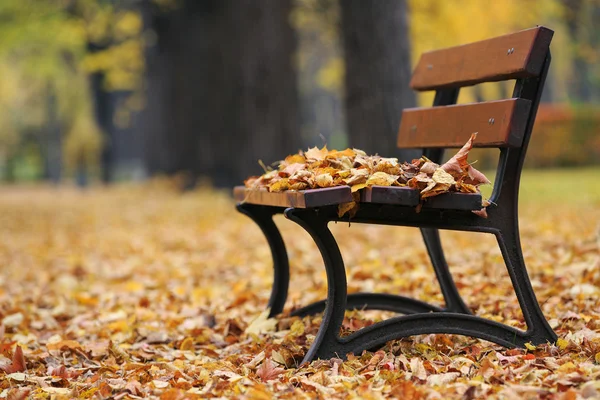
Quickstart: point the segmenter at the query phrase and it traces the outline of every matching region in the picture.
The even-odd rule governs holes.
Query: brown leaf
[[[9,400],[23,400],[28,399],[31,392],[31,389],[27,388],[13,388],[8,391],[8,393],[6,399]]]
[[[0,369],[4,371],[5,373],[9,374],[17,372],[24,372],[26,369],[26,363],[21,347],[17,345],[12,358],[12,362],[9,364],[4,366],[0,366]]]
[[[284,368],[277,367],[277,364],[273,362],[268,358],[263,361],[263,362],[256,372],[257,376],[264,382],[275,379],[281,374],[285,372]]]
[[[450,173],[454,172],[460,174],[464,171],[466,171],[469,165],[467,161],[468,154],[473,145],[473,141],[474,141],[478,133],[473,133],[470,138],[460,150],[448,161],[441,166],[442,169],[447,172]]]
[[[124,389],[128,391],[132,394],[138,396],[142,395],[142,385],[138,380],[134,379],[130,379],[126,384],[124,388]]]
[[[420,172],[426,173],[426,174],[430,175],[434,174],[437,169],[440,168],[439,164],[435,163],[431,161],[426,161],[420,168]]]
[[[369,176],[369,171],[366,169],[362,169],[364,168],[359,169],[353,168],[351,171],[350,176],[344,180],[347,185],[352,186],[357,184],[366,183],[367,180]]]
[[[338,217],[341,218],[347,213],[349,213],[350,217],[353,217],[358,207],[358,203],[357,203],[353,201],[352,202],[348,202],[339,204],[338,207]]]
[[[279,176],[284,177],[289,177],[293,175],[298,171],[306,169],[306,164],[302,163],[296,163],[288,165],[283,169],[284,170],[279,171]]]

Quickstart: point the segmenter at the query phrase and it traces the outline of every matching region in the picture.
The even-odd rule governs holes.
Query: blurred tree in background
[[[421,152],[402,152],[396,148],[397,134],[402,109],[416,106],[415,94],[408,88],[411,76],[410,49],[407,6],[405,0],[383,0],[377,1],[345,0],[340,2],[341,9],[345,64],[345,100],[349,142],[354,146],[364,150],[370,154],[378,153],[405,159],[419,157]]]
[[[7,180],[15,179],[17,163],[33,168],[37,166],[43,177],[56,181],[60,181],[63,170],[71,174],[76,173],[84,184],[88,171],[98,169],[101,155],[105,172],[112,166],[105,164],[105,150],[112,147],[119,114],[127,110],[129,104],[112,104],[120,91],[140,93],[143,67],[141,32],[141,20],[137,10],[124,8],[124,4],[103,0],[42,1],[3,0],[0,4],[0,61],[2,94],[0,98],[0,164],[4,164],[4,175]],[[107,112],[105,107],[111,107],[116,112]]]
[[[275,161],[274,157],[296,151],[302,147],[298,119],[298,100],[295,68],[293,64],[296,41],[289,19],[292,4],[290,0],[185,0],[168,10],[150,1],[142,2],[146,27],[154,32],[156,43],[146,50],[147,70],[147,105],[140,117],[140,127],[145,133],[146,164],[150,173],[173,173],[185,171],[189,174],[186,186],[192,186],[198,176],[209,176],[217,186],[229,186],[240,182],[252,173],[257,174],[262,172],[256,160],[262,159],[266,163]]]
[[[571,153],[554,162],[531,152],[532,166],[598,162],[598,104],[600,100],[600,0],[460,0],[449,2],[434,0],[367,1],[345,0],[4,0],[0,1],[0,180],[40,179],[60,181],[65,174],[85,184],[90,174],[107,182],[149,174],[187,172],[189,187],[199,177],[208,176],[219,186],[237,184],[249,173],[259,173],[258,158],[267,163],[303,147],[328,143],[330,147],[358,146],[373,152],[394,154],[396,129],[402,107],[431,104],[432,94],[413,95],[406,86],[410,69],[422,51],[475,41],[544,23],[556,31],[552,47],[553,63],[543,100],[563,105],[539,116],[534,139],[572,144]],[[460,90],[459,103],[510,96],[511,86],[493,83]]]

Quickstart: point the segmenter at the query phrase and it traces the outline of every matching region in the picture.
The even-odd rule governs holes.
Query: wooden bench
[[[479,42],[422,54],[412,78],[411,87],[417,91],[435,90],[434,107],[408,109],[403,111],[398,137],[399,148],[424,148],[424,155],[440,164],[445,149],[459,147],[467,141],[472,132],[479,132],[475,146],[500,149],[499,162],[487,219],[470,212],[481,208],[481,195],[475,194],[447,193],[427,200],[421,210],[415,210],[420,198],[416,190],[404,187],[376,187],[362,189],[360,207],[351,222],[419,227],[445,300],[445,307],[441,308],[418,300],[392,294],[360,293],[348,295],[344,263],[337,244],[328,227],[328,222],[348,219],[338,217],[337,204],[351,200],[350,187],[340,187],[283,193],[249,192],[242,187],[234,189],[239,211],[253,219],[263,231],[272,251],[275,276],[269,305],[272,316],[282,312],[287,295],[289,280],[288,258],[282,238],[272,219],[273,215],[281,213],[305,229],[313,238],[323,257],[327,275],[328,292],[327,299],[296,310],[293,314],[302,316],[319,312],[324,313],[319,332],[304,359],[340,357],[380,346],[391,340],[417,334],[444,333],[467,335],[491,341],[507,347],[522,347],[528,342],[538,344],[555,341],[557,337],[547,322],[536,299],[525,266],[520,243],[518,223],[518,197],[520,176],[540,98],[550,62],[549,46],[554,32],[542,26]],[[460,296],[448,268],[437,229],[483,232],[495,235],[528,328],[524,331],[473,315]],[[492,81],[516,80],[512,99],[460,105],[455,104],[461,87]],[[339,336],[345,310],[354,308],[389,310],[404,314],[362,329],[343,338]]]

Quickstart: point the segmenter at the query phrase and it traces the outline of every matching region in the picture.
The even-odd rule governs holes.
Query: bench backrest
[[[554,32],[543,26],[474,43],[423,53],[413,74],[410,87],[418,91],[436,91],[433,107],[404,109],[398,135],[398,148],[426,148],[425,155],[437,162],[441,159],[444,148],[461,147],[473,132],[479,132],[474,147],[492,147],[501,149],[501,155],[495,187],[496,196],[492,195],[492,202],[499,196],[500,180],[508,173],[516,176],[517,184],[550,61],[549,46]],[[460,88],[481,83],[508,80],[517,79],[511,99],[456,105]]]
[[[465,45],[424,53],[421,57],[413,74],[410,87],[418,91],[435,90],[456,93],[451,100],[436,104],[431,108],[415,108],[403,110],[397,145],[402,148],[461,147],[468,139],[473,132],[479,132],[475,145],[479,147],[521,147],[526,127],[526,122],[531,110],[532,100],[518,97],[505,100],[442,107],[456,102],[458,91],[461,87],[487,82],[540,77],[546,59],[553,32],[543,26],[519,32]]]

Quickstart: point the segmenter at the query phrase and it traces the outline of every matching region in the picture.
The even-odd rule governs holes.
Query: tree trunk
[[[47,106],[48,120],[46,132],[43,132],[43,140],[46,144],[42,147],[44,150],[44,178],[55,184],[60,183],[62,176],[62,166],[63,162],[62,158],[62,128],[59,120],[56,96],[53,88],[49,85],[47,100]]]
[[[152,4],[146,4],[145,20],[151,24],[156,34],[157,44],[147,52],[147,107],[142,117],[147,140],[146,161],[150,173],[187,171],[194,178],[204,175],[209,176],[217,186],[230,186],[241,183],[248,175],[261,173],[257,160],[262,159],[267,164],[301,148],[297,117],[296,74],[292,63],[295,46],[295,38],[289,23],[290,0],[185,0],[179,9],[165,14],[149,8]]]
[[[399,151],[396,146],[397,136],[402,109],[415,106],[415,95],[409,87],[411,72],[406,0],[379,0],[375,1],[355,0],[340,0],[342,23],[342,34],[346,67],[345,81],[346,85],[346,114],[350,145],[364,150],[370,153],[377,153],[388,156],[394,155],[401,159],[409,159],[420,154],[420,151]]]

